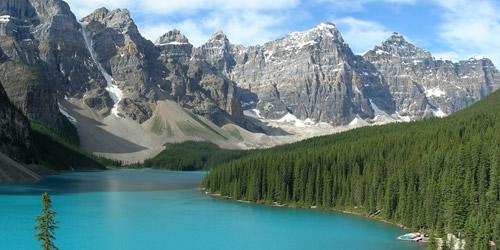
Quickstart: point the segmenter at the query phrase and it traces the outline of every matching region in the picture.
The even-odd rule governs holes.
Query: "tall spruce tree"
[[[56,214],[55,210],[51,210],[52,205],[51,202],[51,198],[46,191],[42,196],[42,206],[43,206],[41,211],[42,215],[38,215],[35,221],[39,224],[34,227],[34,230],[39,230],[40,232],[35,235],[36,239],[43,243],[39,246],[45,250],[49,250],[58,249],[54,244],[55,237],[53,231],[59,227],[55,225],[60,222],[53,219]]]

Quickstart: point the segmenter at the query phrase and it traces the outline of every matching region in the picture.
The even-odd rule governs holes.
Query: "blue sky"
[[[429,51],[435,56],[455,61],[465,60],[474,55],[481,55],[489,58],[500,67],[500,0],[139,0],[66,0],[79,19],[101,6],[109,9],[126,8],[130,10],[132,17],[145,37],[153,41],[161,35],[174,28],[179,29],[196,46],[202,45],[216,30],[223,30],[232,43],[247,45],[261,44],[282,37],[291,32],[307,30],[324,21],[333,22],[341,32],[344,39],[356,53],[362,53],[385,41],[393,31],[403,35],[415,45]]]

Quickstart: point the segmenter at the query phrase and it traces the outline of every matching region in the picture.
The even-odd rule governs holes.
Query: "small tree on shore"
[[[39,224],[34,227],[34,230],[39,230],[40,232],[35,235],[35,236],[38,241],[42,241],[40,247],[45,250],[49,250],[58,249],[53,243],[54,239],[55,241],[54,230],[59,227],[55,225],[60,221],[55,221],[54,217],[57,213],[53,210],[51,210],[52,205],[51,204],[51,198],[46,191],[42,196],[42,204],[43,206],[41,211],[42,215],[38,215],[35,221]]]

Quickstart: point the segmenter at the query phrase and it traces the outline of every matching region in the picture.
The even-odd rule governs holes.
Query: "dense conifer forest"
[[[165,149],[155,157],[146,160],[142,163],[131,164],[125,167],[132,168],[146,168],[161,169],[185,171],[208,170],[235,159],[240,158],[255,153],[257,150],[240,150],[222,149],[218,146],[209,142],[201,142],[187,141],[182,143],[169,143],[165,144]]]
[[[76,129],[69,121],[65,120],[65,124],[64,129],[59,129],[51,128],[35,121],[30,121],[31,134],[35,147],[30,151],[29,163],[42,164],[54,170],[59,171],[90,169],[104,169],[108,166],[119,166],[120,162],[115,161],[96,156],[83,150],[79,146],[79,138]]]
[[[467,249],[487,249],[489,240],[500,243],[500,92],[496,91],[470,107],[445,118],[360,128],[335,135],[320,137],[259,152],[227,163],[211,171],[203,181],[202,188],[207,191],[237,200],[246,200],[256,202],[286,204],[294,206],[355,211],[367,215],[378,213],[377,217],[417,230],[421,229],[439,233],[452,233],[466,240]]]

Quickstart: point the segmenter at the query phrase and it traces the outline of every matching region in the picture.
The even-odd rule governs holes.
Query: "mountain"
[[[374,65],[383,77],[394,100],[399,115],[409,117],[412,121],[428,117],[448,115],[466,107],[482,98],[500,86],[500,73],[489,59],[478,57],[471,58],[467,61],[454,62],[434,59],[430,53],[406,41],[402,35],[393,33],[388,40],[363,55],[364,59]]]
[[[500,241],[500,149],[498,145],[500,137],[500,92],[498,90],[469,107],[442,119],[433,118],[421,121],[360,128],[343,133],[315,138],[262,151],[230,162],[210,171],[203,181],[202,189],[212,194],[230,199],[285,206],[341,210],[376,218],[409,228],[446,237],[447,233],[458,235],[465,244],[462,249],[489,249],[488,241]]]
[[[3,87],[0,82],[0,122],[1,128],[0,152],[17,161],[23,161],[27,158],[27,154],[33,143],[30,138],[30,134],[29,121],[14,105],[10,103],[9,99]]]
[[[64,0],[5,0],[0,3],[0,48],[5,52],[5,61],[0,68],[0,78],[11,101],[29,118],[52,128],[65,130],[68,120],[77,128],[82,148],[93,153],[130,162],[142,161],[159,153],[166,142],[179,142],[189,140],[209,141],[223,148],[250,148],[267,147],[365,125],[423,119],[429,117],[450,114],[482,98],[500,85],[499,73],[488,59],[478,59],[456,63],[433,59],[430,54],[410,44],[396,34],[383,44],[361,56],[353,53],[333,23],[322,23],[310,30],[292,33],[280,39],[260,45],[246,47],[232,44],[222,31],[215,32],[206,43],[196,49],[179,30],[168,31],[153,43],[142,36],[127,9],[108,10],[102,7],[78,21]]]
[[[334,125],[349,124],[355,117],[368,118],[374,118],[375,113],[374,104],[390,114],[395,112],[395,106],[388,90],[379,77],[377,70],[370,64],[365,62],[360,56],[355,55],[341,37],[340,33],[332,23],[323,23],[308,31],[292,33],[281,39],[267,43],[262,46],[247,47],[231,45],[223,33],[216,33],[206,44],[201,46],[199,55],[237,83],[238,87],[244,90],[239,93],[246,109],[255,109],[258,114],[267,119],[279,119],[291,114],[301,120],[308,120],[313,123],[324,122]]]
[[[361,56],[355,55],[344,41],[335,26],[330,23],[321,23],[313,29],[290,34],[283,38],[261,45],[246,47],[231,44],[223,33],[217,31],[206,44],[201,46],[200,56],[237,83],[245,110],[254,116],[273,120],[284,119],[291,114],[297,119],[310,124],[324,122],[334,125],[344,125],[355,121],[359,118],[374,122],[382,122],[418,120],[434,116],[445,116],[466,107],[496,89],[500,86],[500,74],[489,59],[475,58],[457,63],[434,59],[430,53],[419,48],[406,41],[401,35],[394,33],[388,40]]]

